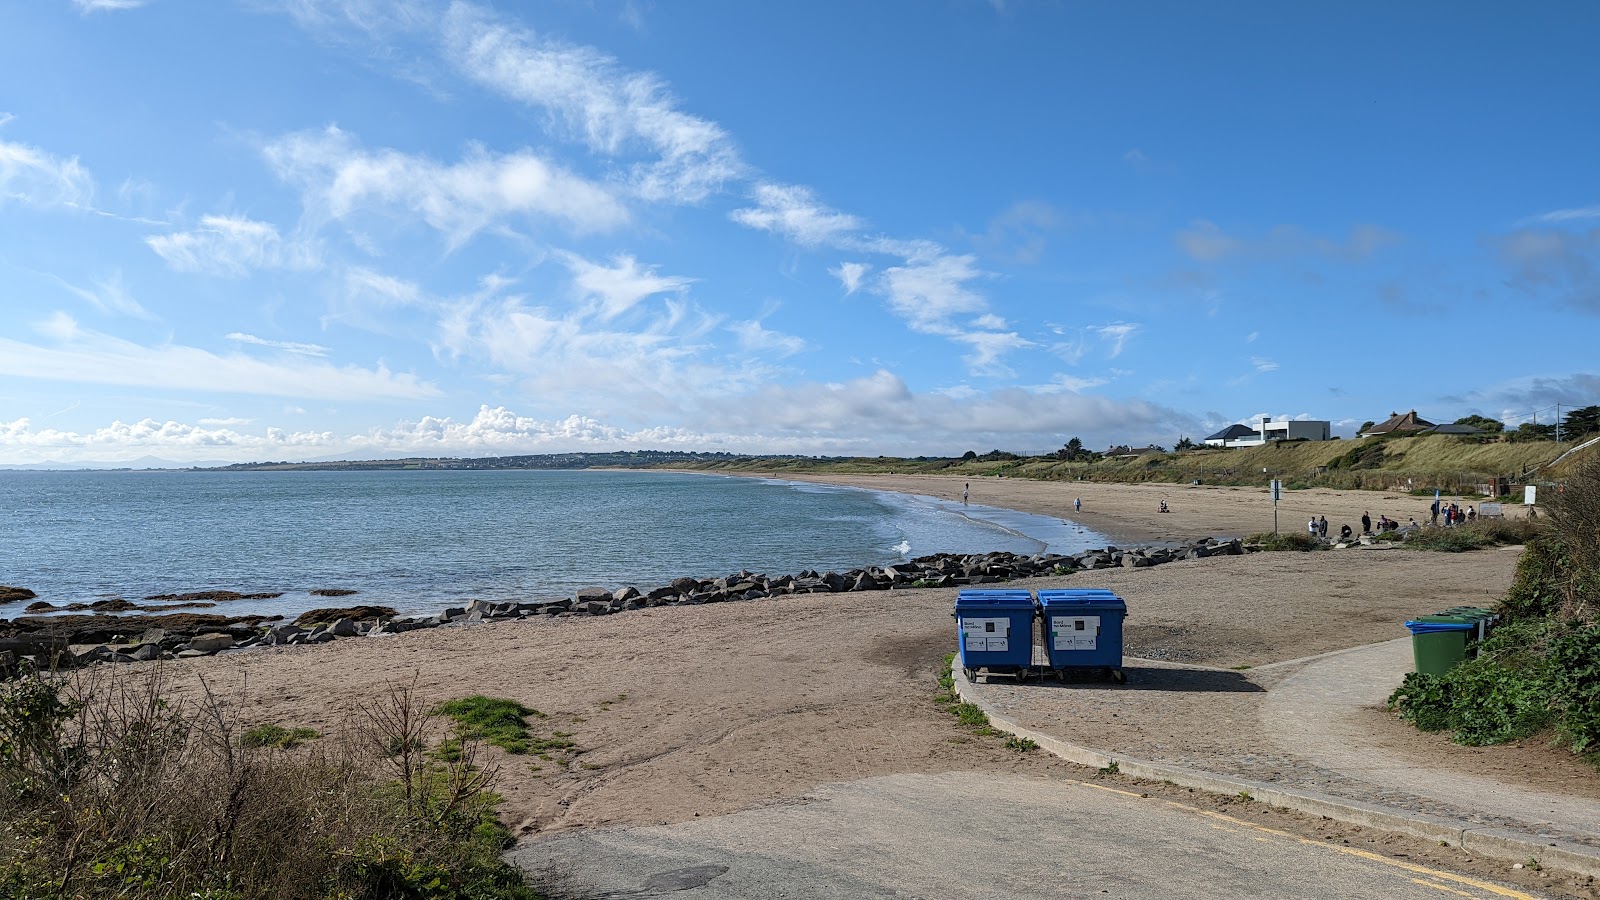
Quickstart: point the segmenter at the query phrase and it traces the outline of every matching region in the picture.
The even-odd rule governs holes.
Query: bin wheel
[[[1126,677],[1125,672],[1121,669],[1111,669],[1111,676],[1114,681],[1119,684],[1126,684]]]
[[[1018,681],[1023,681],[1027,679],[1031,673],[1029,668],[1019,666],[1015,674]]]
[[[976,683],[977,673],[975,669],[971,668],[963,667],[962,671],[965,677],[969,682]]]

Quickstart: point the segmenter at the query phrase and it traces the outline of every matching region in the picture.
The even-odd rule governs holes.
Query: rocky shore
[[[638,609],[740,601],[791,595],[996,584],[1025,578],[1113,568],[1145,568],[1178,560],[1242,554],[1256,549],[1237,540],[1201,539],[1183,546],[1107,547],[1074,554],[935,554],[897,564],[827,572],[810,571],[774,576],[743,571],[719,578],[683,577],[653,589],[586,587],[571,597],[545,601],[476,601],[432,615],[398,616],[393,608],[374,606],[313,609],[288,622],[276,617],[197,614],[21,616],[11,621],[0,620],[0,677],[34,670],[71,668],[98,663],[127,663],[190,658],[262,647],[320,644],[347,637],[375,637],[434,627],[539,616],[559,617],[608,615]],[[145,598],[193,603],[247,596],[222,591]],[[121,601],[101,601],[87,606],[95,612],[152,609]],[[322,596],[347,596],[356,592],[345,589],[320,589],[311,593]]]

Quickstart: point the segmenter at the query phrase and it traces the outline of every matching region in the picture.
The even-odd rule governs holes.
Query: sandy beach
[[[775,477],[924,495],[960,501],[965,488],[970,503],[1068,519],[1126,545],[1183,541],[1204,537],[1236,537],[1273,530],[1273,505],[1266,487],[1255,488],[1160,484],[1109,484],[1089,482],[1046,482],[1024,479],[990,478],[974,479],[933,475],[785,475]],[[1383,514],[1404,524],[1410,517],[1426,524],[1431,498],[1384,492],[1311,489],[1285,492],[1276,507],[1280,531],[1302,532],[1312,516],[1327,516],[1331,537],[1346,523],[1359,533],[1364,512],[1375,522]],[[1506,516],[1520,518],[1527,513],[1522,506],[1508,502],[1502,505]],[[1482,497],[1444,497],[1463,506],[1480,504]],[[1170,513],[1157,513],[1162,499],[1167,501]],[[1076,499],[1082,500],[1082,511],[1073,508]]]
[[[1064,771],[1054,758],[1008,751],[998,740],[974,737],[931,701],[936,673],[955,645],[951,615],[955,589],[808,595],[570,618],[518,620],[215,656],[168,667],[177,692],[196,697],[201,679],[248,724],[271,722],[334,734],[353,720],[353,710],[393,684],[412,681],[437,700],[480,694],[512,698],[542,711],[539,733],[568,735],[575,748],[539,759],[498,752],[507,821],[522,835],[595,825],[675,822],[798,797],[817,784],[885,774],[963,770]],[[1127,656],[1241,670],[1404,636],[1403,619],[1447,605],[1493,603],[1508,585],[1519,551],[1507,548],[1458,555],[1392,549],[1252,554],[1021,581],[1026,588],[1103,585],[1128,600]],[[995,481],[973,483],[973,500],[1054,515],[1080,496],[1096,527],[1123,540],[1179,539],[1257,530],[1265,496],[1243,490]],[[1134,738],[1093,727],[1084,740],[1134,740],[1211,746],[1241,739],[1237,705],[1246,694],[1145,693],[1138,701],[1142,725]],[[1593,784],[1592,772],[1555,753],[1452,746],[1444,736],[1419,734],[1375,710],[1371,725],[1397,753],[1434,760],[1456,756],[1537,785]],[[1287,504],[1297,517],[1314,508],[1335,517],[1366,508],[1404,517],[1420,500],[1307,491]],[[911,477],[872,477],[839,482],[958,498],[962,481]],[[1165,494],[1175,511],[1158,515],[1155,502]]]

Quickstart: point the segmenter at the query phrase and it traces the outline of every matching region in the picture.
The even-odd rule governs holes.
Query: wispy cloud
[[[345,219],[365,210],[383,211],[395,206],[410,212],[447,236],[452,249],[465,243],[482,230],[515,215],[546,218],[563,222],[581,233],[608,230],[628,221],[628,210],[610,190],[525,150],[507,154],[494,154],[481,147],[470,147],[460,162],[447,164],[389,149],[367,152],[352,136],[333,125],[324,129],[290,134],[268,143],[262,150],[278,177],[301,188],[310,226],[318,227],[327,220]]]
[[[206,215],[196,229],[146,237],[145,243],[175,270],[238,278],[260,269],[311,269],[320,265],[319,251],[313,243],[284,239],[273,225],[239,216]]]
[[[1280,368],[1278,363],[1270,359],[1262,357],[1251,357],[1250,362],[1253,368],[1258,372],[1269,372],[1274,371]]]
[[[646,298],[667,293],[682,294],[695,279],[658,275],[654,266],[641,266],[633,256],[622,254],[614,257],[610,266],[594,263],[575,254],[567,253],[561,256],[572,273],[574,286],[585,303],[592,303],[601,321],[609,321],[624,313]]]
[[[330,353],[329,348],[317,344],[297,342],[270,340],[246,333],[233,332],[226,335],[226,339],[243,344],[259,346],[281,350],[291,353],[309,356],[325,357]]]
[[[863,278],[873,268],[870,264],[858,262],[843,262],[837,267],[827,271],[836,277],[844,288],[847,296],[853,294],[860,288]]]
[[[1198,220],[1177,234],[1176,241],[1182,251],[1197,262],[1217,262],[1231,258],[1251,260],[1278,260],[1311,255],[1356,262],[1364,261],[1385,248],[1401,243],[1403,239],[1399,234],[1379,226],[1366,224],[1354,226],[1347,237],[1341,240],[1312,235],[1295,225],[1276,225],[1261,237],[1242,237],[1226,233],[1214,222]]]
[[[336,366],[320,361],[265,361],[242,355],[221,355],[196,347],[170,344],[147,346],[81,328],[68,316],[59,313],[41,324],[40,332],[55,342],[51,347],[0,337],[0,374],[21,378],[58,380],[64,382],[174,389],[200,394],[224,393],[263,395],[347,401],[407,399],[423,399],[440,396],[437,388],[413,375],[393,373],[381,364],[370,369],[353,366]]]
[[[68,291],[82,299],[104,314],[123,315],[144,319],[154,319],[152,315],[130,295],[123,283],[120,271],[107,278],[95,281],[92,288],[79,287],[56,276],[49,276]]]
[[[855,216],[837,211],[818,201],[811,190],[802,186],[760,183],[752,189],[756,207],[735,210],[730,215],[731,220],[752,228],[777,233],[800,245],[810,247],[834,243],[843,235],[852,233],[862,228],[862,222]]]
[[[451,5],[441,24],[446,57],[469,78],[516,101],[549,111],[593,151],[623,160],[644,156],[631,164],[629,181],[635,193],[646,200],[695,204],[746,174],[747,169],[728,134],[718,124],[683,111],[664,83],[651,73],[627,71],[613,58],[597,50],[546,39],[479,6],[461,1]]]
[[[1559,224],[1567,222],[1600,218],[1600,205],[1555,210],[1536,215],[1523,220],[1517,224],[1524,226],[1535,224]]]
[[[1511,285],[1532,296],[1549,298],[1587,312],[1600,313],[1600,227],[1584,231],[1543,228],[1520,230],[1488,239],[1502,263],[1512,268]]]
[[[1090,329],[1096,334],[1107,344],[1107,356],[1114,359],[1121,354],[1130,338],[1139,331],[1140,327],[1137,323],[1125,323],[1119,322],[1097,327]]]
[[[148,4],[151,0],[72,0],[73,6],[85,15],[101,12],[109,12],[130,10],[139,8]]]
[[[767,355],[779,358],[790,356],[801,352],[807,348],[806,342],[800,337],[767,329],[757,320],[730,322],[725,328],[738,338],[741,349],[747,353]]]
[[[62,158],[26,144],[0,141],[0,201],[11,201],[40,208],[60,207],[75,208],[89,208],[94,192],[94,182],[88,170],[81,165],[76,157]]]

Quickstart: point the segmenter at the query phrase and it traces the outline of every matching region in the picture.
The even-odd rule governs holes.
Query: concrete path
[[[1058,756],[1086,765],[1106,765],[1115,759],[1123,773],[1225,793],[1242,792],[1277,806],[1447,842],[1481,855],[1515,861],[1530,858],[1600,878],[1600,801],[1504,783],[1474,768],[1472,754],[1464,752],[1442,765],[1422,766],[1401,754],[1375,746],[1371,716],[1412,666],[1409,638],[1238,672],[1128,658],[1128,685],[1019,683],[1007,676],[970,682],[955,668],[957,691],[986,711],[997,728],[1033,739]]]
[[[1519,822],[1545,834],[1557,834],[1572,840],[1600,839],[1600,802],[1515,787],[1465,770],[1462,766],[1427,768],[1366,746],[1367,730],[1361,723],[1364,710],[1383,705],[1392,689],[1413,666],[1411,640],[1404,638],[1317,659],[1272,687],[1267,693],[1260,715],[1267,734],[1283,749],[1346,776],[1386,785],[1391,789],[1469,810],[1471,819],[1507,827]]]
[[[1507,887],[1331,844],[1308,841],[1211,812],[1069,779],[964,772],[939,775],[898,775],[823,786],[809,796],[720,817],[674,825],[586,830],[545,838],[512,851],[507,857],[533,873],[549,873],[544,888],[554,898],[848,898],[885,897],[991,898],[999,897],[1240,898],[1372,898],[1376,900],[1438,900],[1439,896],[1516,898],[1530,896]]]

